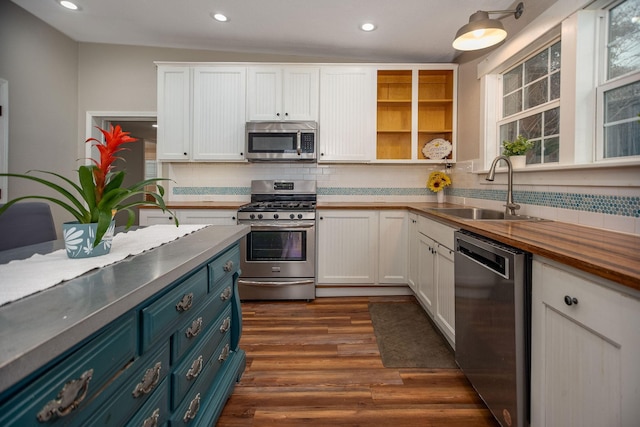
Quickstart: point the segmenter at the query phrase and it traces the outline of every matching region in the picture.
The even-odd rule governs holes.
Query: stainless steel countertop
[[[0,393],[93,334],[106,325],[137,306],[187,273],[213,257],[249,232],[250,227],[245,225],[232,226],[210,226],[172,242],[106,267],[85,274],[75,279],[61,283],[46,290],[0,307]],[[1,254],[6,258],[10,250]]]

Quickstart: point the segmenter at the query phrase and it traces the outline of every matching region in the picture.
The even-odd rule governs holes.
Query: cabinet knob
[[[280,113],[276,113],[276,116],[279,117],[280,117]]]
[[[570,306],[576,304],[578,304],[578,299],[574,297],[571,297],[567,295],[564,297],[564,301],[566,305]]]
[[[183,155],[186,156],[187,156],[187,152],[184,152]]]

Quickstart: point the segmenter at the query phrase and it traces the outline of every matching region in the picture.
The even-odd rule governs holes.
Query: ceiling
[[[501,10],[511,8],[516,2],[512,0],[107,0],[74,0],[81,11],[69,11],[60,6],[56,0],[11,0],[16,4],[78,42],[86,42],[208,50],[215,51],[288,55],[374,62],[451,62],[458,53],[450,46],[458,28],[467,23],[470,15],[478,10]],[[230,20],[225,23],[217,22],[210,17],[210,13],[223,12]],[[373,22],[378,28],[372,32],[364,32],[358,28],[363,22]]]

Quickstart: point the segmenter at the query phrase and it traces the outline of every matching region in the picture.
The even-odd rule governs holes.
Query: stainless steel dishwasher
[[[530,423],[530,380],[531,254],[466,231],[455,232],[456,251],[455,256],[455,316],[456,334],[455,357],[457,363],[500,424],[504,426],[527,427]]]

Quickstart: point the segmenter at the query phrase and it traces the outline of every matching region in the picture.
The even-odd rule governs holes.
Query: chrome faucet
[[[516,210],[520,209],[520,205],[514,203],[513,198],[513,167],[511,162],[507,156],[501,155],[494,159],[492,163],[488,174],[485,179],[488,181],[494,181],[495,175],[495,171],[496,167],[500,160],[504,160],[506,162],[508,171],[507,192],[507,199],[505,207],[505,213],[508,215],[516,215]]]

